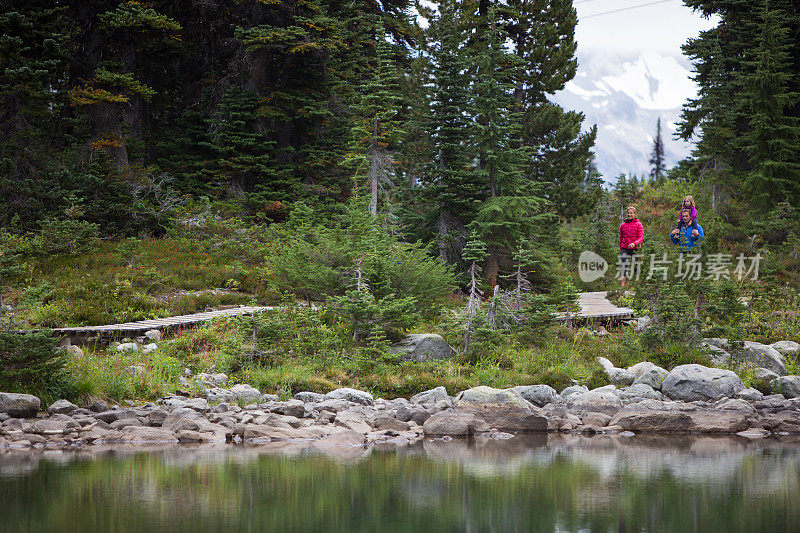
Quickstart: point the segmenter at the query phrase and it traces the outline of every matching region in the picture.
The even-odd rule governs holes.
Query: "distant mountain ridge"
[[[597,124],[598,135],[595,147],[597,166],[606,182],[614,182],[619,173],[649,175],[650,169],[649,160],[655,136],[657,118],[661,118],[667,169],[690,154],[691,144],[672,138],[685,100],[696,96],[696,87],[691,78],[691,64],[682,54],[667,55],[651,52],[622,56],[596,51],[578,52],[579,66],[577,76],[555,95],[554,100],[568,110],[582,111],[586,116],[584,128]]]

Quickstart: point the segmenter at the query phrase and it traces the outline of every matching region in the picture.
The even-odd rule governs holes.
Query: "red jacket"
[[[628,249],[628,244],[635,244],[633,249],[637,249],[642,243],[644,239],[644,231],[641,223],[636,217],[630,221],[624,220],[620,226],[620,248]]]

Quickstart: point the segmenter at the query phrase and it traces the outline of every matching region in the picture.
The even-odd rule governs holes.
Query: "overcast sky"
[[[607,50],[611,52],[621,51],[630,52],[640,51],[679,52],[681,45],[690,37],[696,36],[701,30],[713,27],[717,21],[703,18],[684,5],[680,0],[667,0],[654,4],[655,0],[575,0],[574,5],[578,14],[579,21],[576,31],[576,39],[580,48],[586,51]],[[628,10],[612,13],[600,14],[621,9]],[[641,7],[629,9],[643,4],[653,4]]]

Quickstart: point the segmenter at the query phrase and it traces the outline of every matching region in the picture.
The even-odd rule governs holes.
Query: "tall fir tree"
[[[657,120],[656,136],[653,142],[653,147],[649,162],[651,166],[650,179],[656,183],[662,183],[665,177],[665,152],[662,134],[660,116]]]

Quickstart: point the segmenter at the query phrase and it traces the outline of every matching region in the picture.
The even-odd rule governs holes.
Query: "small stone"
[[[56,401],[48,407],[48,413],[52,415],[55,414],[68,414],[78,409],[78,406],[64,399],[61,399]]]
[[[153,329],[145,332],[144,335],[145,337],[153,342],[157,342],[161,340],[162,338],[162,332],[159,330]]]
[[[145,354],[148,354],[153,352],[157,350],[159,346],[155,343],[147,343],[149,344],[145,344],[142,348],[142,352]]]
[[[312,392],[307,392],[303,391],[305,392],[300,392],[294,395],[294,399],[300,400],[305,403],[317,403],[321,402],[325,400],[325,395],[323,394]]]
[[[134,342],[124,342],[126,343],[121,343],[117,345],[114,351],[122,353],[127,352],[132,352],[139,351],[140,348],[138,344]]]

